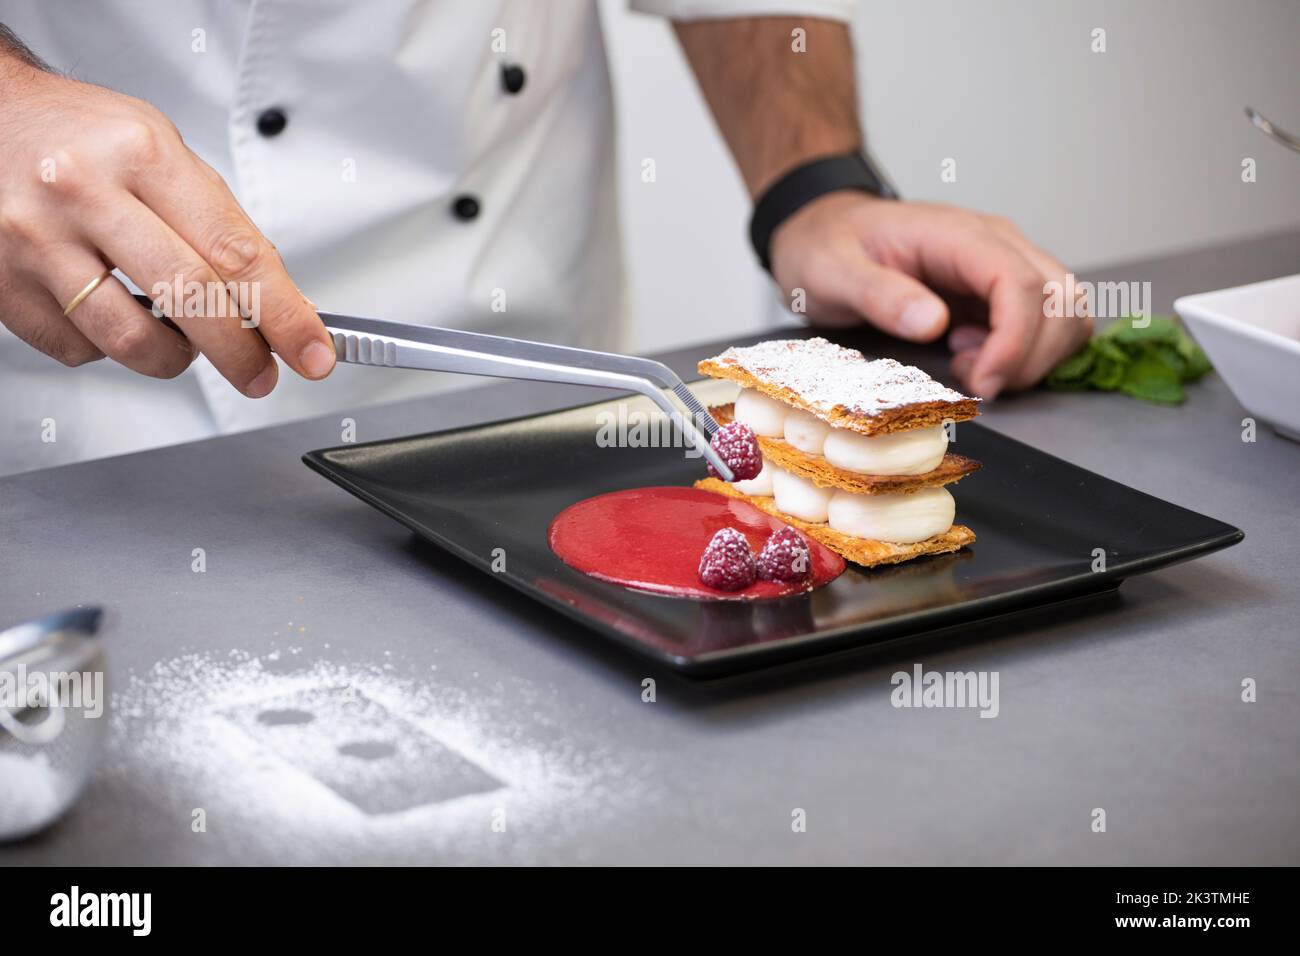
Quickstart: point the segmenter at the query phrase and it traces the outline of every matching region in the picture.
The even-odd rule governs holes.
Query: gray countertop
[[[1297,618],[1300,447],[1261,427],[1255,444],[1240,441],[1242,409],[1215,375],[1172,410],[1113,395],[1032,393],[993,403],[983,423],[1117,480],[1242,527],[1247,539],[1232,549],[1126,582],[1116,598],[912,645],[890,657],[852,658],[710,685],[673,677],[603,645],[602,640],[437,551],[301,465],[300,453],[341,441],[334,417],[0,480],[0,610],[10,623],[76,604],[103,603],[113,699],[109,753],[82,800],[62,822],[37,838],[0,849],[0,863],[484,863],[493,862],[1233,864],[1300,861],[1300,663]],[[1294,272],[1300,260],[1300,232],[1098,271],[1088,278],[1151,280],[1158,312],[1179,295]],[[401,435],[591,401],[599,392],[513,383],[358,413],[359,440]],[[982,720],[974,710],[893,708],[890,675],[920,662],[927,670],[999,672],[1000,715]],[[866,346],[944,372],[940,352],[866,339]],[[666,356],[684,373],[712,344]],[[374,741],[396,730],[404,744],[390,755]],[[1241,701],[1242,679],[1257,679],[1258,702]],[[1106,833],[1092,832],[1093,808],[1106,809]],[[206,571],[193,571],[194,549],[203,548]],[[643,701],[644,679],[654,679],[655,701]]]

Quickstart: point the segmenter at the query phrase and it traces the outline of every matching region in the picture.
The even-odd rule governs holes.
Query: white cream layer
[[[747,425],[758,435],[768,437],[782,437],[784,433],[784,423],[787,413],[791,411],[790,407],[753,389],[742,388],[736,400],[733,413],[735,420]]]
[[[772,476],[775,468],[770,466],[765,461],[758,475],[751,479],[733,482],[733,487],[742,493],[747,495],[773,497],[773,485]]]
[[[828,519],[828,505],[836,489],[818,487],[812,482],[771,465],[765,465],[766,469],[771,471],[774,503],[779,510],[794,517],[813,523],[825,523]]]
[[[797,449],[813,455],[822,455],[825,442],[832,429],[830,425],[808,412],[798,409],[790,409],[784,421],[784,440]]]
[[[827,506],[828,523],[832,529],[851,536],[903,544],[918,542],[947,531],[955,519],[955,499],[944,487],[931,487],[904,494],[874,495],[854,494],[838,489]]]
[[[939,466],[946,453],[948,435],[942,425],[877,436],[867,436],[852,430],[832,426],[806,411],[788,406],[753,389],[742,388],[735,403],[734,418],[748,425],[757,435],[782,438],[795,448],[810,454],[824,456],[831,465],[856,473],[885,476],[915,475],[924,474]]]
[[[854,537],[903,544],[915,543],[945,532],[951,527],[955,518],[955,499],[944,487],[924,488],[905,494],[870,495],[853,493],[840,489],[818,487],[812,482],[765,462],[760,474],[754,479],[733,483],[737,490],[748,495],[773,498],[775,506],[783,513],[813,523],[825,523],[838,532]]]
[[[948,439],[946,429],[941,425],[870,437],[840,428],[831,429],[824,443],[823,455],[830,464],[854,473],[885,476],[899,476],[924,474],[937,468],[945,456]]]

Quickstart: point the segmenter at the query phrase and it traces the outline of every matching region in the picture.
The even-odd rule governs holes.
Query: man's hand
[[[313,309],[289,277],[274,246],[253,225],[219,175],[185,147],[176,128],[155,108],[134,98],[52,74],[0,47],[0,320],[20,338],[71,367],[107,356],[140,373],[163,378],[180,374],[201,351],[234,386],[251,398],[267,395],[277,383],[277,366],[267,344],[296,372],[312,380],[328,375],[335,362],[334,348]],[[159,284],[198,283],[205,292],[200,310],[173,305],[168,314],[182,332],[175,332],[138,305],[121,282],[111,276],[65,318],[63,310],[88,283],[110,266],[118,268],[148,294]],[[255,305],[251,291],[229,293],[231,283],[237,289],[257,290],[256,328],[244,327],[240,307],[246,315]]]
[[[862,192],[832,192],[805,206],[778,227],[769,246],[773,273],[785,291],[805,289],[808,318],[823,325],[868,321],[894,334],[921,342],[936,339],[952,324],[953,372],[967,388],[989,398],[1005,388],[1028,388],[1084,342],[1091,326],[1087,319],[1043,318],[1044,282],[1064,279],[1065,267],[1024,238],[1008,220],[938,205],[879,200]],[[807,161],[861,149],[851,41],[846,24],[806,17],[744,17],[675,22],[678,38],[750,192],[755,200],[783,174]]]
[[[1090,318],[1044,317],[1045,282],[1065,283],[1066,269],[1061,263],[1029,241],[1006,219],[942,205],[882,200],[860,192],[843,191],[826,195],[799,210],[774,232],[771,248],[772,273],[788,296],[795,289],[805,290],[807,316],[814,325],[841,326],[865,320],[887,332],[914,341],[933,341],[951,328],[952,372],[966,387],[987,399],[1005,389],[1029,388],[1082,345],[1092,333]]]

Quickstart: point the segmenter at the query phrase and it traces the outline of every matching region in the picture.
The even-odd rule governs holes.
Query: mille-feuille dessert
[[[701,374],[737,382],[742,388],[735,403],[709,409],[721,424],[740,421],[756,434],[763,461],[756,478],[728,483],[712,477],[696,482],[697,487],[744,500],[781,519],[855,563],[866,566],[897,563],[921,556],[956,551],[976,540],[970,528],[954,523],[956,501],[946,487],[978,469],[979,463],[948,450],[948,424],[976,417],[980,401],[945,387],[919,369],[889,359],[867,360],[859,351],[841,347],[821,338],[774,340],[747,347],[734,347],[699,364]]]

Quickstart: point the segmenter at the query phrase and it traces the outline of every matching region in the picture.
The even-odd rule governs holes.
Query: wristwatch
[[[785,174],[767,189],[756,201],[749,228],[751,242],[763,268],[771,272],[770,245],[772,236],[779,225],[804,206],[827,193],[844,189],[860,190],[886,199],[898,199],[898,194],[882,171],[864,151],[812,160],[797,167]]]

